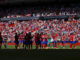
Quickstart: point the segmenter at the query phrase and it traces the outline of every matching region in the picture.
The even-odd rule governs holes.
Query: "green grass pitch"
[[[50,48],[47,49],[70,49],[68,44],[67,46],[64,47],[66,48],[61,47],[63,46],[58,45],[57,48],[53,48],[51,45]],[[1,49],[15,49],[15,45],[7,45],[7,48],[4,47],[4,45],[2,45]],[[76,48],[72,47],[72,49],[80,49],[80,46],[76,46]],[[35,47],[37,46],[33,45],[33,49],[37,48]],[[21,44],[18,49],[22,49],[24,48],[21,48]]]

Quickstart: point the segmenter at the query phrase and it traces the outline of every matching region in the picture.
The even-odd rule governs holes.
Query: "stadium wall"
[[[30,20],[34,19],[41,20],[54,19],[60,18],[58,19],[65,18],[69,18],[69,16],[65,15],[67,16],[52,16],[40,17],[20,17],[16,18],[18,17],[12,18],[13,17],[7,18],[1,18],[1,21],[5,21],[16,20]]]

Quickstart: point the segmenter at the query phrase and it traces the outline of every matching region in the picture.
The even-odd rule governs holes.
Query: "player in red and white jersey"
[[[56,37],[59,35],[57,33],[53,33],[52,35],[53,41],[53,48],[55,48],[56,47],[57,49],[57,44]]]
[[[41,46],[42,48],[46,48],[47,46],[47,39],[46,35],[48,34],[42,34],[41,39]]]
[[[70,46],[71,49],[74,44],[74,49],[75,47],[75,37],[72,32],[69,36]]]
[[[64,48],[65,43],[65,39],[66,37],[63,33],[61,40],[63,47]]]

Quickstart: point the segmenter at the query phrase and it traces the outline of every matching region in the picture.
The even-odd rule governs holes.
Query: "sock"
[[[70,45],[70,49],[72,47],[71,43]]]
[[[74,43],[74,47],[75,49],[75,45]]]
[[[64,48],[64,43],[63,46]]]
[[[48,44],[48,47],[50,47],[50,44]]]

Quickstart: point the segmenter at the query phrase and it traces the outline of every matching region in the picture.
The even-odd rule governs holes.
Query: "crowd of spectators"
[[[16,31],[19,35],[20,34],[22,33],[21,37],[24,37],[26,33],[31,32],[31,33],[33,36],[36,32],[41,33],[42,32],[51,38],[52,33],[53,34],[57,34],[56,37],[57,37],[56,40],[61,40],[62,35],[64,34],[66,36],[66,40],[69,40],[69,37],[70,33],[73,33],[75,37],[74,40],[80,40],[80,19],[76,20],[71,20],[65,21],[64,19],[62,20],[52,19],[54,20],[36,20],[22,21],[18,21],[14,20],[16,21],[1,22],[0,23],[0,31],[2,34],[2,36],[6,35],[8,39],[8,41],[12,41],[12,43],[15,39],[14,38]],[[34,41],[34,38],[33,39]]]
[[[33,35],[37,32],[41,33],[42,32],[51,38],[52,38],[51,36],[53,33],[58,35],[55,37],[57,37],[56,40],[61,40],[62,35],[64,34],[66,36],[66,40],[69,40],[69,37],[67,37],[71,34],[69,33],[73,33],[75,35],[75,39],[73,40],[80,40],[80,19],[76,20],[76,19],[69,20],[69,18],[66,22],[64,19],[58,20],[60,19],[45,20],[36,20],[32,19],[34,20],[24,21],[16,21],[18,20],[4,22],[0,22],[0,31],[2,34],[2,36],[6,35],[8,39],[8,41],[12,41],[12,43],[15,39],[14,38],[16,31],[18,34],[22,33],[21,38],[23,34],[24,37],[27,32],[31,32],[32,36]],[[44,16],[42,17],[47,16],[54,16],[69,15],[80,15],[80,8],[78,7],[64,7],[66,6],[56,7],[57,6],[52,7],[48,6],[49,7],[36,7],[26,8],[26,6],[23,10],[23,8],[12,8],[4,9],[0,9],[0,14],[1,18],[5,18],[14,17],[12,18],[17,17],[25,17],[23,16],[28,17],[39,17]]]

